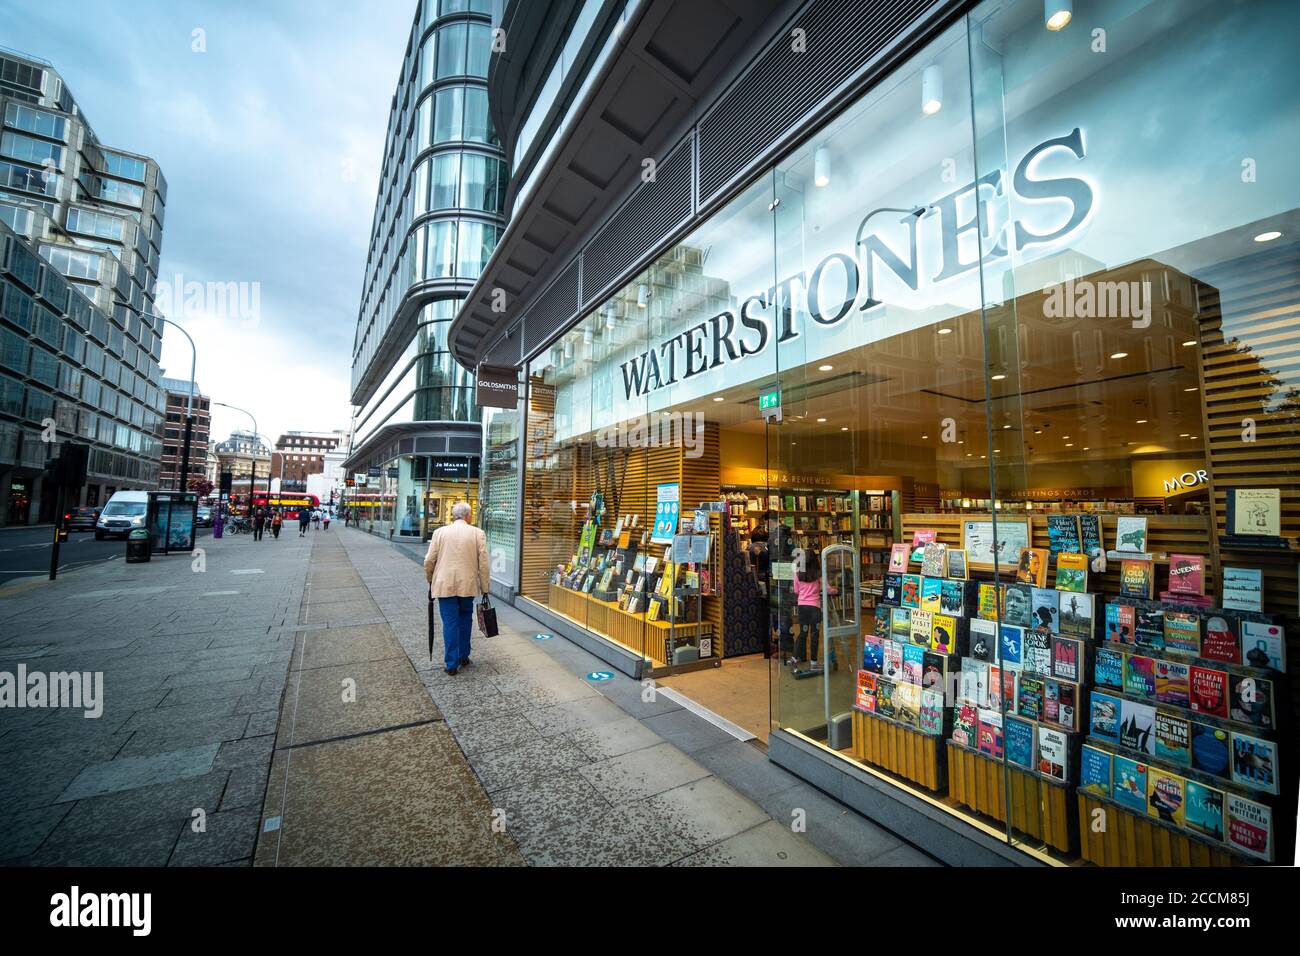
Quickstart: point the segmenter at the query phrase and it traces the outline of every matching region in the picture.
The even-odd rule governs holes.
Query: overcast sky
[[[6,0],[0,4],[0,44],[47,60],[59,71],[102,142],[156,158],[169,182],[159,282],[243,283],[244,305],[251,305],[256,282],[258,317],[230,306],[213,312],[216,299],[178,296],[169,313],[190,331],[198,347],[197,385],[212,398],[248,409],[271,440],[286,429],[323,430],[348,427],[351,350],[388,113],[416,4],[413,0]],[[169,377],[189,378],[191,352],[182,334],[165,333],[161,362]],[[214,406],[212,436],[223,440],[233,428],[251,428],[247,416]]]

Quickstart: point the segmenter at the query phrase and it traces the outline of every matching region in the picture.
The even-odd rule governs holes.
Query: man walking
[[[468,523],[473,511],[467,502],[458,502],[451,509],[453,521],[433,532],[424,562],[426,578],[430,586],[430,598],[437,598],[443,632],[445,672],[450,675],[456,675],[459,669],[470,665],[471,643],[475,596],[487,593],[489,578],[488,556],[484,531]]]
[[[261,541],[266,521],[263,509],[259,508],[252,514],[252,524],[255,541]]]
[[[300,537],[304,537],[307,531],[310,527],[311,519],[311,511],[305,507],[300,509],[298,513],[300,530]]]

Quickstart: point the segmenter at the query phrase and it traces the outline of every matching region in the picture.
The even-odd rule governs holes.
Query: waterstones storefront
[[[1293,67],[1300,6],[1287,0],[1073,0],[994,0],[966,6],[833,114],[791,132],[788,147],[716,208],[706,210],[560,334],[521,354],[519,407],[489,413],[480,500],[493,542],[493,576],[506,595],[630,674],[650,677],[715,711],[768,748],[768,756],[948,862],[1201,866],[1290,861],[1296,835],[1295,702],[1288,672],[1296,656],[1300,504],[1300,72]]]

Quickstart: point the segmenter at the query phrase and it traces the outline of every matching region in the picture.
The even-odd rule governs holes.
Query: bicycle
[[[225,534],[241,534],[251,532],[251,527],[243,517],[232,517],[229,521],[224,530]]]

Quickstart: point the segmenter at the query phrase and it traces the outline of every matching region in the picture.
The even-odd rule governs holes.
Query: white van
[[[148,493],[144,491],[118,491],[113,494],[101,512],[95,528],[95,540],[102,540],[107,536],[115,536],[126,537],[133,529],[145,527],[148,498]]]

